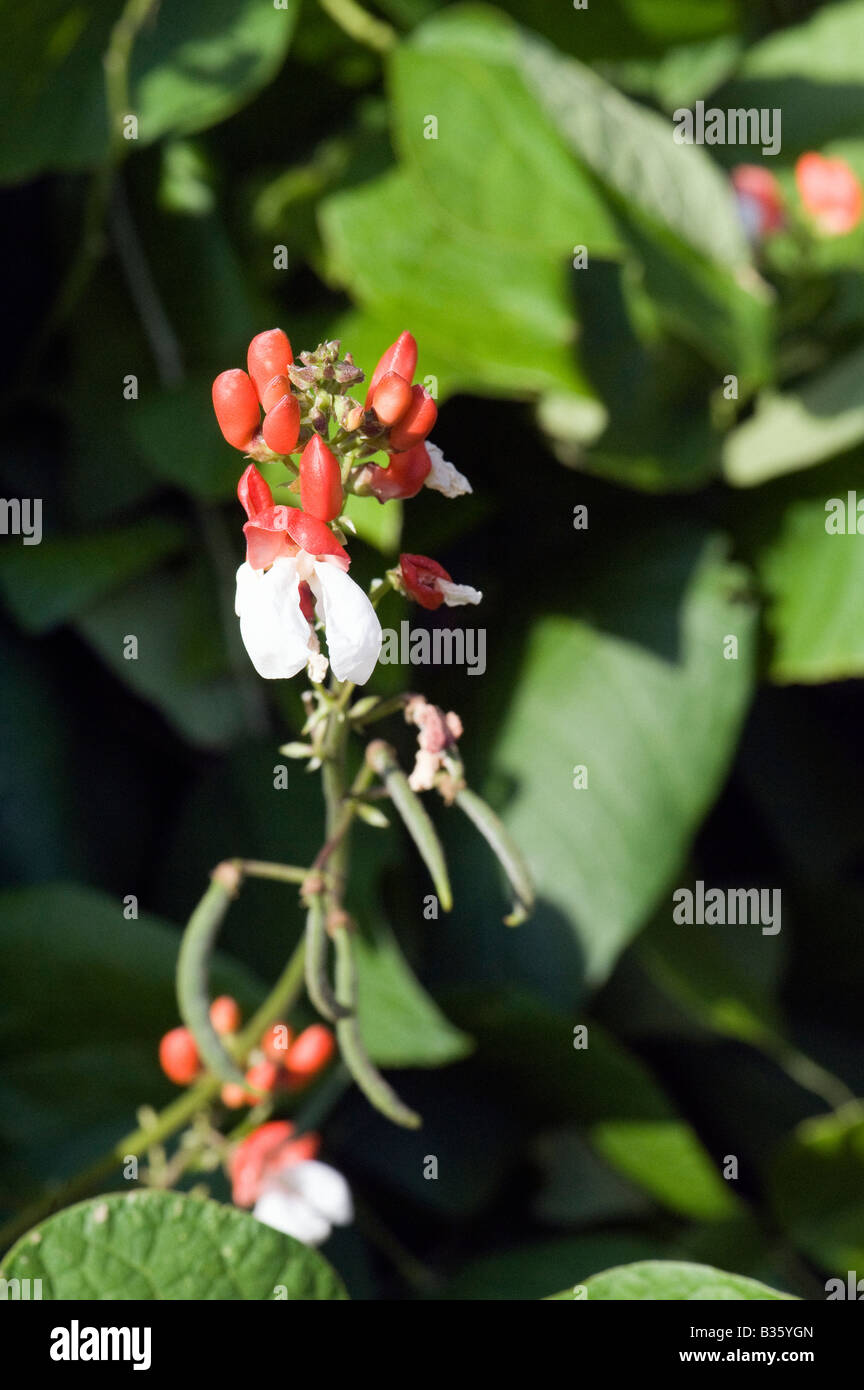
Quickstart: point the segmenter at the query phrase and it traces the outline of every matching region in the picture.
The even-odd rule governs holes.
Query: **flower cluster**
[[[807,152],[799,158],[795,167],[795,181],[802,208],[819,234],[830,237],[848,234],[860,223],[864,209],[864,193],[854,172],[842,157],[828,158],[816,152]],[[786,203],[778,179],[762,165],[740,165],[733,171],[732,181],[744,225],[751,240],[758,242],[782,229],[787,221]]]
[[[312,1024],[295,1037],[288,1025],[277,1023],[267,1030],[258,1048],[250,1054],[245,1087],[229,1081],[222,1088],[221,1097],[224,1104],[232,1109],[255,1104],[265,1095],[283,1091],[295,1092],[303,1088],[329,1064],[335,1054],[335,1040],[329,1029],[319,1024]],[[202,1062],[193,1035],[187,1027],[179,1026],[164,1034],[159,1047],[159,1058],[162,1069],[169,1079],[179,1085],[190,1085],[203,1072]],[[242,1022],[241,1012],[235,1000],[228,996],[219,996],[210,1006],[210,1022],[219,1036],[232,1037]]]
[[[404,331],[381,357],[373,373],[363,405],[347,392],[364,378],[349,354],[340,359],[338,342],[327,342],[295,363],[290,341],[280,328],[258,334],[249,345],[246,372],[236,368],[221,373],[213,383],[214,412],[225,439],[253,459],[240,478],[237,495],[245,511],[246,559],[237,572],[235,605],[243,641],[258,673],[266,679],[290,678],[305,668],[314,682],[322,683],[329,666],[337,680],[361,684],[369,680],[381,651],[382,633],[375,609],[376,593],[366,594],[349,576],[350,558],[345,546],[352,524],[343,512],[346,495],[373,496],[381,502],[414,497],[425,485],[452,499],[471,491],[469,483],[427,437],[438,416],[434,399],[425,387],[414,382],[418,349],[412,334]],[[455,585],[446,570],[428,557],[404,554],[385,583],[427,608],[479,602],[483,595],[469,586]],[[273,485],[286,489],[291,501],[279,501],[257,465],[282,465],[283,477]],[[322,653],[318,632],[326,635],[327,654]]]
[[[353,1205],[349,1186],[340,1172],[316,1159],[320,1143],[319,1136],[309,1133],[297,1136],[290,1121],[272,1121],[261,1126],[241,1141],[234,1151],[229,1164],[233,1201],[240,1207],[253,1207],[255,1217],[264,1223],[309,1245],[321,1244],[329,1236],[333,1225],[347,1225],[353,1218]]]

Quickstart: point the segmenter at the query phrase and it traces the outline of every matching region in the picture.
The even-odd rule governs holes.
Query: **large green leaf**
[[[124,917],[124,901],[72,884],[7,890],[0,897],[0,974],[9,1003],[0,1021],[0,1046],[4,1059],[0,1112],[9,1160],[22,1164],[21,1178],[63,1177],[134,1127],[137,1106],[165,1102],[177,1093],[160,1072],[157,1057],[158,1038],[178,1021],[174,980],[179,933],[166,922],[142,912],[136,920]],[[246,1009],[258,1003],[262,992],[247,972],[222,958],[213,963],[214,991],[232,993]]]
[[[845,1276],[848,1271],[864,1271],[864,1111],[857,1101],[832,1114],[820,1116],[804,1122],[782,1148],[776,1160],[771,1179],[771,1200],[777,1218],[796,1248],[833,1275]]]
[[[864,3],[860,0],[845,0],[822,6],[803,23],[768,35],[748,51],[734,80],[718,92],[713,100],[721,107],[779,108],[782,112],[782,160],[787,160],[845,134],[860,134],[864,112]],[[730,150],[738,163],[738,150]]]
[[[541,620],[531,636],[495,756],[495,768],[514,788],[504,814],[509,830],[528,857],[541,898],[540,916],[550,912],[569,923],[582,951],[588,980],[602,980],[623,946],[645,922],[716,793],[732,754],[750,693],[753,615],[749,606],[734,599],[741,572],[727,566],[719,540],[683,546],[681,533],[661,529],[606,553],[578,605],[593,619],[558,617]],[[725,636],[738,636],[738,660],[723,660]],[[573,789],[573,768],[584,764],[588,770],[588,788]]]
[[[864,672],[864,636],[859,619],[864,569],[864,552],[858,532],[855,489],[861,476],[857,460],[850,461],[769,486],[760,494],[748,494],[744,532],[753,534],[754,562],[766,600],[765,623],[772,642],[768,655],[770,676],[777,682],[822,682],[858,676]],[[842,505],[849,534],[827,532],[826,527],[839,508],[826,509],[829,502]],[[849,508],[849,491],[854,495]]]
[[[114,24],[125,8],[121,0],[84,0],[71,7],[66,0],[43,0],[43,4],[11,7],[5,17],[0,114],[5,135],[0,171],[2,181],[20,181],[43,170],[84,168],[100,161],[107,153],[108,135],[102,59]],[[278,8],[247,0],[169,0],[158,7],[138,36],[131,61],[130,111],[138,117],[138,142],[145,145],[169,133],[180,134],[204,129],[235,112],[277,73],[289,44],[297,7],[293,0]]]
[[[581,1282],[587,1293],[579,1296],[590,1301],[757,1301],[788,1300],[792,1297],[751,1279],[703,1265],[672,1261],[649,1260],[604,1271]],[[552,1297],[553,1301],[579,1300],[571,1287]]]
[[[760,402],[755,413],[729,434],[724,449],[724,468],[727,479],[737,486],[753,486],[779,475],[803,469],[841,453],[864,440],[864,349],[857,349],[807,381],[794,391],[768,396]]]
[[[447,1020],[420,984],[404,957],[393,933],[382,925],[373,933],[358,933],[353,942],[358,975],[358,1011],[364,1043],[373,1060],[381,1067],[436,1067],[459,1059],[471,1051],[471,1040]]]
[[[114,1194],[89,1200],[58,1213],[27,1234],[10,1251],[0,1268],[3,1278],[41,1280],[41,1298],[49,1300],[91,1301],[242,1300],[343,1300],[348,1297],[338,1275],[319,1253],[255,1220],[251,1215],[235,1208],[173,1192],[144,1190],[121,1195]]]
[[[613,218],[586,172],[575,162],[515,67],[520,31],[491,10],[459,9],[437,17],[419,28],[412,40],[395,48],[389,69],[395,137],[403,161],[419,194],[463,240],[522,249],[537,257],[546,252],[561,263],[574,243],[586,243],[598,257],[616,252],[620,246]],[[428,138],[423,126],[432,114],[437,121],[436,138]]]
[[[65,621],[184,545],[187,535],[185,528],[178,523],[149,516],[132,525],[123,525],[88,535],[47,537],[36,547],[6,546],[0,561],[0,592],[19,623],[30,632],[43,632]]]
[[[575,327],[565,293],[566,246],[558,263],[521,245],[506,246],[489,238],[468,242],[460,230],[429,209],[418,217],[416,188],[410,176],[401,169],[332,196],[321,204],[321,218],[330,276],[349,289],[354,299],[389,328],[380,350],[409,323],[421,346],[418,380],[430,373],[464,387],[528,394],[556,387],[583,394],[588,390],[573,358]]]
[[[116,591],[78,615],[75,626],[117,676],[143,698],[158,708],[178,731],[197,746],[216,747],[226,743],[244,729],[248,715],[241,695],[241,681],[256,679],[241,647],[230,605],[233,598],[233,573],[217,578],[201,556],[181,567],[156,571]],[[127,656],[129,636],[137,640],[137,656]],[[228,670],[228,650],[236,657],[236,677]]]

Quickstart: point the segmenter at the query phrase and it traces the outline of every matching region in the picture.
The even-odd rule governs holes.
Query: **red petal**
[[[287,366],[293,362],[293,355],[289,339],[283,330],[276,328],[259,333],[250,341],[246,362],[259,397],[275,375],[285,374]]]
[[[264,510],[273,506],[273,496],[270,488],[258,469],[254,464],[249,464],[238,482],[237,495],[246,512],[247,516],[251,518]]]
[[[304,511],[324,521],[332,520],[339,515],[342,507],[343,495],[339,462],[318,434],[314,434],[301,454],[300,467],[301,499]]]
[[[389,441],[391,448],[400,451],[408,450],[425,439],[433,427],[437,418],[437,407],[431,395],[418,383],[412,389],[412,401],[405,413],[389,433]]]
[[[265,443],[275,454],[289,455],[296,447],[300,429],[300,409],[298,399],[292,394],[282,396],[269,411],[264,420],[262,430]]]
[[[431,463],[425,443],[420,443],[411,449],[400,453],[393,454],[386,469],[373,465],[374,472],[369,481],[370,490],[382,502],[395,498],[404,499],[415,497],[421,489],[431,469]]]
[[[371,407],[374,390],[383,376],[392,370],[410,384],[413,378],[417,360],[417,344],[411,332],[403,331],[398,338],[379,359],[370,381],[365,404],[367,409]]]
[[[348,562],[348,554],[336,539],[329,527],[321,520],[305,512],[292,508],[285,508],[292,514],[286,527],[293,541],[310,555],[317,556],[334,556]]]

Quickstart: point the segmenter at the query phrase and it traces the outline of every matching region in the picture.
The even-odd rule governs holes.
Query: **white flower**
[[[472,493],[472,488],[466,477],[457,470],[454,465],[445,459],[440,448],[427,438],[425,445],[431,468],[425,480],[425,486],[442,493],[446,497],[451,499],[466,494]]]
[[[348,1225],[353,1219],[353,1205],[350,1189],[345,1179],[337,1170],[317,1160],[312,1159],[299,1162],[290,1162],[275,1175],[267,1181],[254,1206],[253,1215],[261,1222],[308,1245],[319,1245],[328,1238],[334,1225]]]
[[[254,570],[246,561],[238,568],[235,609],[240,621],[241,636],[256,670],[265,679],[291,678],[311,662],[313,672],[321,670],[320,647],[314,631],[301,610],[299,582],[308,582],[324,624],[330,663],[337,679],[363,684],[370,678],[379,657],[382,640],[380,622],[366,594],[339,565],[325,559],[316,559],[301,550],[296,556],[276,558],[268,569]]]

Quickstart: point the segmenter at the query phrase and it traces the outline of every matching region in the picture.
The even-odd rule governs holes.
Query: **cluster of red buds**
[[[818,232],[825,236],[847,235],[860,223],[864,209],[864,196],[859,180],[846,161],[839,157],[829,158],[815,152],[808,152],[799,157],[795,167],[795,182],[803,209]],[[740,165],[733,171],[732,181],[746,229],[754,241],[760,241],[782,229],[787,222],[787,207],[779,181],[767,168],[756,165]]]
[[[329,1029],[319,1024],[310,1025],[296,1036],[286,1024],[277,1023],[267,1030],[257,1049],[250,1055],[245,1087],[229,1081],[222,1087],[222,1102],[231,1109],[258,1103],[263,1096],[283,1091],[295,1092],[304,1088],[329,1064],[335,1053],[335,1039]],[[178,1026],[164,1035],[159,1046],[160,1065],[168,1078],[179,1085],[189,1085],[201,1075],[203,1068],[194,1037],[188,1027]],[[210,1022],[219,1036],[231,1037],[239,1030],[242,1020],[241,1012],[235,1000],[229,996],[219,996],[210,1006]]]
[[[414,382],[418,347],[411,333],[403,331],[377,362],[363,405],[348,392],[365,377],[349,353],[340,359],[338,342],[327,342],[295,363],[289,337],[279,328],[258,334],[248,346],[248,373],[236,368],[219,374],[213,385],[213,404],[225,440],[253,459],[238,482],[238,497],[246,512],[246,563],[238,569],[236,604],[243,639],[257,672],[267,679],[291,677],[306,667],[313,682],[322,682],[329,664],[336,678],[361,684],[368,680],[380,654],[382,633],[372,600],[348,576],[350,558],[345,547],[352,524],[343,512],[345,495],[375,496],[381,502],[414,497],[424,485],[452,498],[471,491],[469,483],[427,437],[438,416],[434,398],[423,385]],[[428,608],[478,602],[483,595],[469,586],[457,585],[438,563],[424,556],[404,555],[388,577],[389,585]],[[277,501],[258,464],[282,464],[290,503]],[[328,655],[322,654],[316,628],[319,624],[327,635]]]

